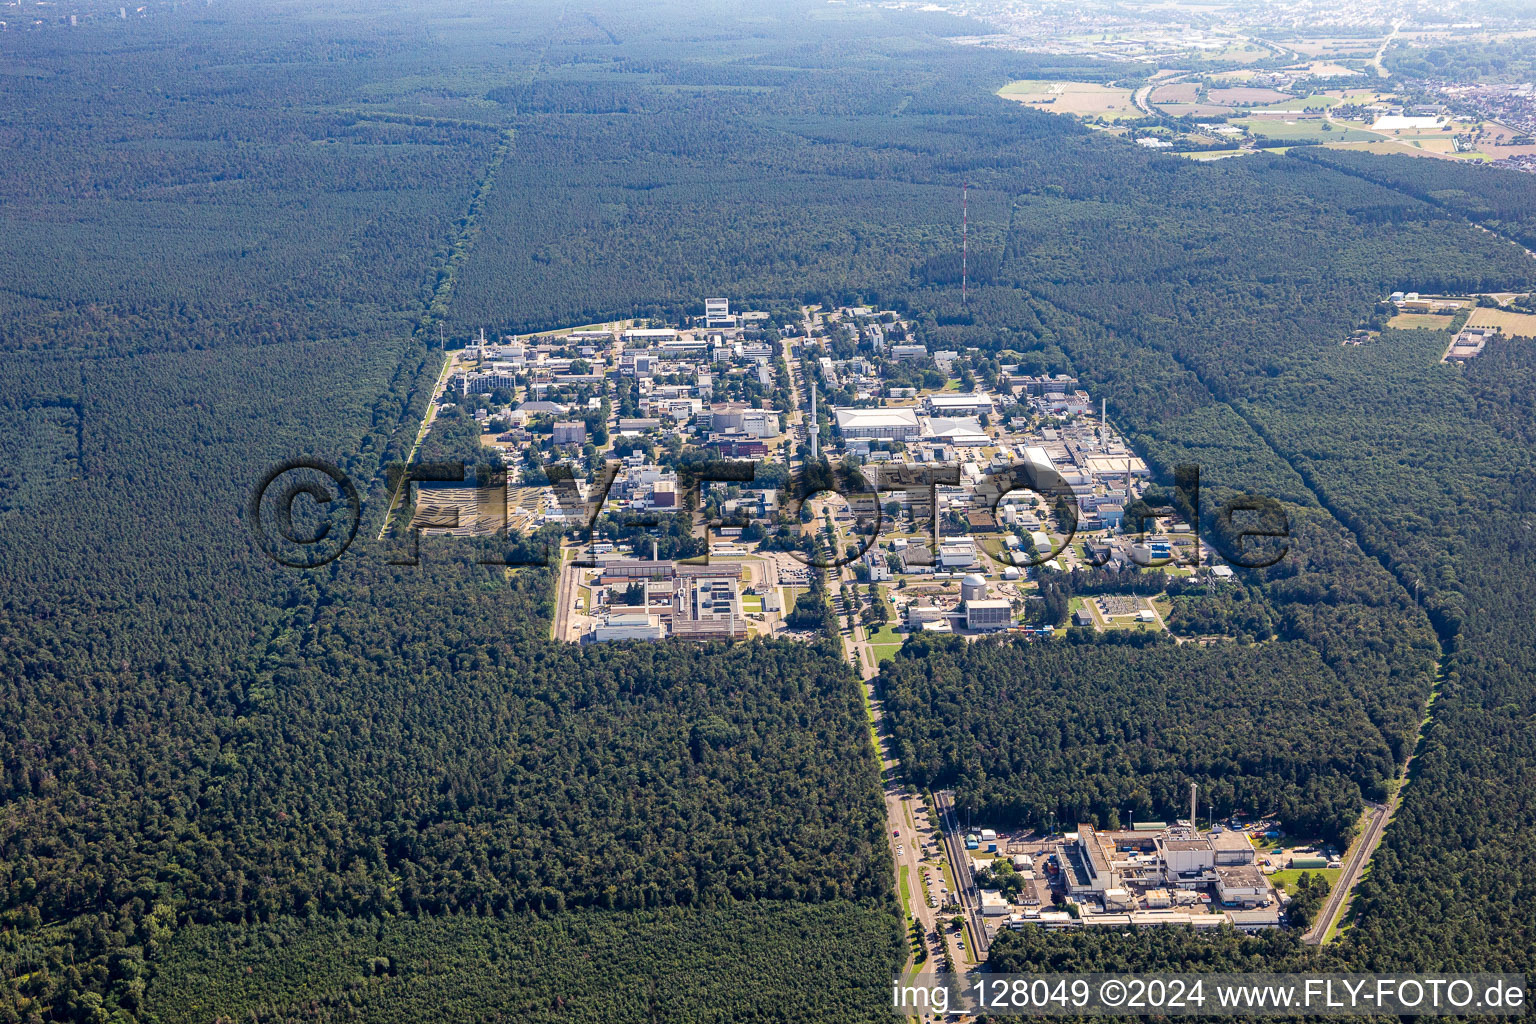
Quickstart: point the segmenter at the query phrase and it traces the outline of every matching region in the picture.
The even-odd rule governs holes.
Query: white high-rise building
[[[729,303],[727,298],[706,298],[705,303],[705,319],[707,327],[732,327],[736,325],[735,318],[729,313]]]

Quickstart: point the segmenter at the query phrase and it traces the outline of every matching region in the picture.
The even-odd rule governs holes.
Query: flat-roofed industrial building
[[[840,432],[845,439],[888,440],[904,440],[919,436],[921,429],[916,411],[910,408],[857,408],[839,407],[834,409],[835,418]]]
[[[1008,599],[984,599],[965,602],[966,628],[972,631],[994,631],[1008,628],[1012,621],[1012,605]]]

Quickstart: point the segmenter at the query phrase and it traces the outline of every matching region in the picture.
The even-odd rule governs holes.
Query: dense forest
[[[1404,191],[1314,173],[1317,162],[1292,158],[1231,169],[1235,176],[1261,182],[1267,216],[1243,220],[1241,196],[1228,194],[1231,220],[1191,222],[1185,235],[1209,238],[1198,267],[1148,251],[1146,261],[1119,259],[1120,284],[1108,289],[1063,273],[1060,247],[1037,235],[1019,239],[1018,284],[1034,291],[1032,317],[1040,321],[1164,466],[1194,457],[1217,478],[1259,480],[1259,489],[1316,503],[1396,579],[1397,603],[1418,599],[1433,624],[1443,656],[1438,689],[1398,815],[1360,892],[1355,925],[1337,952],[1340,962],[1426,966],[1528,965],[1530,853],[1516,837],[1530,824],[1531,697],[1522,683],[1536,654],[1520,594],[1531,573],[1530,407],[1518,390],[1521,342],[1497,342],[1487,364],[1464,371],[1440,363],[1446,333],[1385,331],[1368,346],[1340,346],[1340,332],[1363,320],[1378,297],[1394,287],[1529,289],[1536,265],[1518,246],[1496,245],[1462,218],[1507,208],[1504,193],[1527,186],[1518,174],[1472,173],[1456,182],[1471,198],[1455,213],[1420,201],[1408,183],[1423,173],[1407,161],[1382,161]],[[1331,251],[1298,256],[1293,225],[1325,194],[1335,215],[1327,234]],[[1160,209],[1188,195],[1184,187],[1161,187]],[[1180,399],[1155,404],[1142,397],[1159,389]],[[1332,646],[1337,653],[1355,640],[1347,631]],[[1168,186],[1189,172],[1170,166]],[[1457,254],[1482,252],[1477,266]],[[1281,233],[1293,244],[1279,258]],[[1112,301],[1120,289],[1136,301]]]
[[[1071,644],[908,644],[879,680],[904,764],[922,785],[955,788],[957,805],[978,819],[1036,826],[1090,822],[1111,827],[1133,820],[1174,817],[1186,805],[1188,780],[1199,781],[1216,815],[1272,813],[1301,834],[1348,838],[1365,800],[1378,801],[1412,746],[1439,652],[1429,622],[1388,575],[1318,509],[1293,508],[1289,557],[1239,583],[1184,588],[1177,599],[1202,612],[1247,606],[1270,630],[1259,642],[1228,640],[1205,646],[1138,634],[1108,635],[1099,643],[1074,630]]]
[[[1518,241],[1528,248],[1536,249],[1536,181],[1529,175],[1471,164],[1466,166],[1435,160],[1393,160],[1375,154],[1319,149],[1298,152],[1299,156],[1401,191],[1486,228]]]
[[[1510,38],[1452,42],[1438,45],[1391,48],[1384,56],[1383,65],[1394,75],[1412,79],[1433,79],[1457,83],[1472,81],[1514,83],[1529,81],[1536,68],[1536,41],[1523,35]]]
[[[1271,812],[1303,834],[1336,837],[1350,830],[1360,810],[1361,790],[1373,790],[1393,772],[1390,753],[1361,707],[1310,648],[1300,643],[1275,643],[1249,649],[1227,644],[1206,648],[1172,643],[971,644],[940,654],[914,640],[880,677],[886,707],[894,722],[902,759],[921,785],[957,789],[957,807],[976,821],[1070,828],[1081,820],[1116,829],[1132,821],[1175,816],[1193,778],[1217,814]]]
[[[12,173],[0,177],[0,549],[0,1021],[482,1019],[875,1020],[900,947],[875,765],[853,675],[829,645],[565,647],[548,641],[549,576],[487,568],[456,540],[424,541],[420,566],[392,566],[380,542],[388,466],[409,452],[446,337],[691,308],[703,297],[882,301],[910,313],[921,341],[1006,357],[1030,372],[1076,371],[1166,483],[1180,462],[1198,462],[1211,498],[1253,490],[1286,501],[1295,539],[1287,558],[1218,595],[1182,594],[1181,636],[1214,626],[1257,642],[914,646],[880,683],[918,780],[954,786],[971,809],[1022,821],[1163,811],[1192,772],[1226,805],[1276,810],[1298,825],[1339,834],[1418,746],[1405,799],[1330,964],[1531,969],[1532,878],[1533,643],[1525,594],[1532,574],[1530,347],[1501,341],[1464,370],[1439,364],[1444,333],[1386,331],[1365,347],[1339,345],[1391,289],[1531,290],[1536,261],[1472,224],[1529,240],[1528,180],[1431,162],[1315,153],[1199,164],[1149,154],[992,96],[1009,78],[1082,73],[1067,60],[952,46],[979,25],[950,15],[809,4],[772,16],[672,8],[328,8],[272,3],[0,39],[11,69],[0,127]],[[267,560],[242,519],[251,488],[270,465],[302,453],[335,462],[366,495],[357,544],[323,569],[290,571]],[[1007,936],[994,948],[997,966],[1295,964],[1295,939],[1169,934]],[[953,275],[959,182],[970,181],[971,247],[982,274],[962,308]],[[434,431],[425,458],[462,452],[468,420]],[[805,1005],[807,973],[847,998]]]
[[[664,1020],[687,1024],[834,1019],[847,1022],[886,1021],[878,1007],[888,998],[889,962],[900,953],[889,918],[842,902],[817,905],[765,902],[696,910],[675,909],[629,913],[579,911],[553,916],[505,918],[463,915],[417,920],[366,921],[286,920],[256,927],[212,926],[189,929],[171,941],[148,994],[149,1002],[168,1007],[151,1018],[161,1024],[206,1024],[208,1007],[218,1006],[229,1018],[266,1024],[367,1019],[475,1024],[489,1020],[599,1024],[632,1020]],[[196,1006],[178,998],[187,991],[198,992]],[[850,961],[849,947],[864,954]]]

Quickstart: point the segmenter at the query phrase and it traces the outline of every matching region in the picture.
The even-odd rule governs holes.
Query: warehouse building
[[[609,612],[592,630],[588,638],[593,642],[604,642],[630,640],[642,640],[651,641],[663,639],[666,634],[658,615],[638,611],[625,612]]]
[[[990,415],[995,411],[995,401],[990,395],[983,393],[936,393],[928,396],[925,400],[929,412],[934,416],[947,417],[960,417]]]
[[[983,632],[1007,629],[1012,623],[1012,603],[1005,599],[985,599],[965,601],[966,629]]]
[[[977,419],[973,417],[930,417],[923,422],[923,437],[925,441],[936,442],[954,446],[983,447],[991,443],[991,439],[986,433]]]
[[[837,407],[834,412],[838,428],[844,438],[850,440],[905,440],[919,436],[921,429],[916,412],[909,408],[859,408]]]

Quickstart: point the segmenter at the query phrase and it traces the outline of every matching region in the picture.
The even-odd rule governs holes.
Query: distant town
[[[1511,7],[1499,10],[1452,0],[1410,4],[1390,2],[1351,5],[1269,2],[1239,5],[1062,3],[1045,0],[961,0],[919,5],[994,26],[995,32],[955,37],[963,45],[1058,55],[1079,68],[1078,76],[1026,78],[1004,85],[998,95],[1042,111],[1070,116],[1147,148],[1205,160],[1306,146],[1479,162],[1526,172],[1536,170],[1536,77],[1528,57],[1513,56],[1529,45],[1532,17]],[[1445,56],[1458,50],[1479,54],[1481,59],[1456,63]]]

